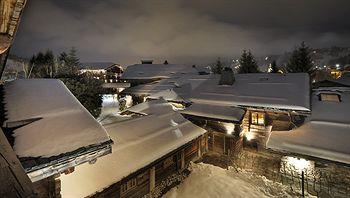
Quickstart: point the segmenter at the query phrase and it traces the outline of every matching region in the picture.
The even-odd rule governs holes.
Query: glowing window
[[[336,102],[340,102],[340,96],[337,94],[321,93],[320,95],[320,99],[321,101]]]
[[[251,115],[251,124],[260,125],[264,125],[265,123],[265,114],[262,112],[252,112]]]

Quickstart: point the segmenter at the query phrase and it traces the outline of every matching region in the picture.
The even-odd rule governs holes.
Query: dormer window
[[[319,95],[319,99],[320,101],[335,102],[339,102],[341,101],[340,96],[339,94],[331,93],[322,93]]]
[[[265,113],[261,112],[252,112],[251,115],[251,124],[256,125],[263,125],[261,126],[265,125]]]

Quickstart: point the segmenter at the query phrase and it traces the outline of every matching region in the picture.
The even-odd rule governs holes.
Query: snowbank
[[[200,163],[198,164],[191,164],[192,171],[188,178],[187,178],[178,186],[171,189],[168,193],[164,195],[164,198],[191,198],[195,197],[206,198],[220,198],[224,197],[247,198],[290,197],[297,197],[297,195],[290,192],[289,188],[279,183],[273,182],[263,177],[254,175],[250,173],[242,171],[237,172],[236,170],[232,169],[227,170],[222,168],[207,164]]]

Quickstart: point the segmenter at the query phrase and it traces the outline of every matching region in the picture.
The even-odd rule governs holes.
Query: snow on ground
[[[202,163],[196,164],[192,163],[190,168],[192,172],[179,186],[175,187],[165,194],[163,198],[190,198],[194,197],[209,198],[221,197],[250,198],[279,197],[295,197],[298,195],[290,191],[289,187],[269,180],[264,177],[254,175],[250,173],[241,170],[239,171],[232,168],[228,170],[212,165]]]

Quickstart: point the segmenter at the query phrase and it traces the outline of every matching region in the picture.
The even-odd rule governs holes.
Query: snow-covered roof
[[[235,74],[235,81],[233,85],[219,85],[220,76],[216,75],[202,83],[192,91],[190,100],[195,103],[199,103],[216,105],[241,106],[261,107],[293,110],[310,111],[309,92],[309,76],[305,73],[276,74],[268,73],[252,73],[250,74]]]
[[[350,77],[349,73],[345,73],[345,74],[340,77],[340,78],[333,80],[331,81],[338,83],[339,83],[345,86],[350,86]]]
[[[3,126],[9,126],[16,127],[25,124],[27,124],[18,128],[13,131],[14,143],[14,150],[20,158],[29,157],[41,157],[46,158],[74,151],[80,148],[99,144],[111,140],[105,130],[78,101],[60,80],[52,79],[23,79],[10,82],[5,85],[5,99],[6,119]],[[32,118],[37,121],[31,122]]]
[[[112,62],[83,62],[85,63],[81,63],[81,68],[84,69],[105,69],[110,66],[116,64]]]
[[[190,97],[192,90],[198,87],[202,83],[211,78],[210,75],[185,74],[180,77],[173,78],[169,79],[164,79],[154,82],[146,84],[143,84],[128,88],[122,91],[123,94],[142,95],[154,97],[154,96],[162,96],[166,98],[169,97],[169,90],[177,94],[177,96],[185,101]]]
[[[166,90],[171,90],[186,101],[191,101],[195,103],[207,104],[223,106],[244,106],[261,107],[282,109],[308,111],[310,110],[309,91],[309,79],[308,75],[303,73],[287,74],[257,73],[259,74],[235,74],[235,81],[233,85],[219,85],[220,75],[197,75],[187,74],[177,78],[165,79],[152,83],[140,85],[125,89],[122,93],[126,94],[143,95],[147,96],[156,95],[163,95],[167,98]]]
[[[84,197],[90,195],[107,187],[136,171],[146,166],[165,155],[205,133],[205,130],[193,124],[181,116],[180,114],[170,109],[160,115],[151,114],[146,116],[142,116],[132,120],[106,125],[104,125],[113,140],[117,142],[112,149],[112,154],[99,158],[96,163],[92,165],[88,164],[84,164],[76,168],[73,173],[66,175],[61,175],[61,193],[63,197]]]
[[[156,115],[160,115],[165,113],[170,112],[173,110],[172,106],[163,99],[158,99],[160,100],[152,100],[138,104],[124,110],[121,114],[124,114],[124,112],[129,112],[146,115],[152,115],[150,114]]]
[[[124,72],[121,78],[124,79],[137,79],[135,80],[144,79],[150,79],[165,78],[169,78],[173,76],[179,76],[187,74],[198,74],[198,70],[197,69],[190,66],[183,65],[177,64],[137,64],[129,66],[128,66]]]
[[[339,162],[350,164],[350,148],[349,144],[350,134],[350,89],[345,89],[341,90],[337,89],[336,93],[340,94],[341,98],[341,102],[334,102],[320,101],[318,94],[323,93],[329,93],[329,91],[319,89],[314,92],[312,96],[312,112],[310,118],[300,127],[290,131],[273,131],[271,134],[267,143],[267,147],[272,149],[301,154]]]
[[[145,98],[154,99],[160,99],[162,98],[168,101],[183,102],[185,101],[182,97],[177,94],[173,89],[165,89],[167,90],[160,91],[156,93],[152,94],[151,94]]]
[[[223,120],[234,122],[240,122],[245,114],[245,110],[242,109],[237,107],[222,106],[205,104],[193,103],[193,104],[182,111],[180,111],[180,113],[190,115],[208,118],[214,119]]]

